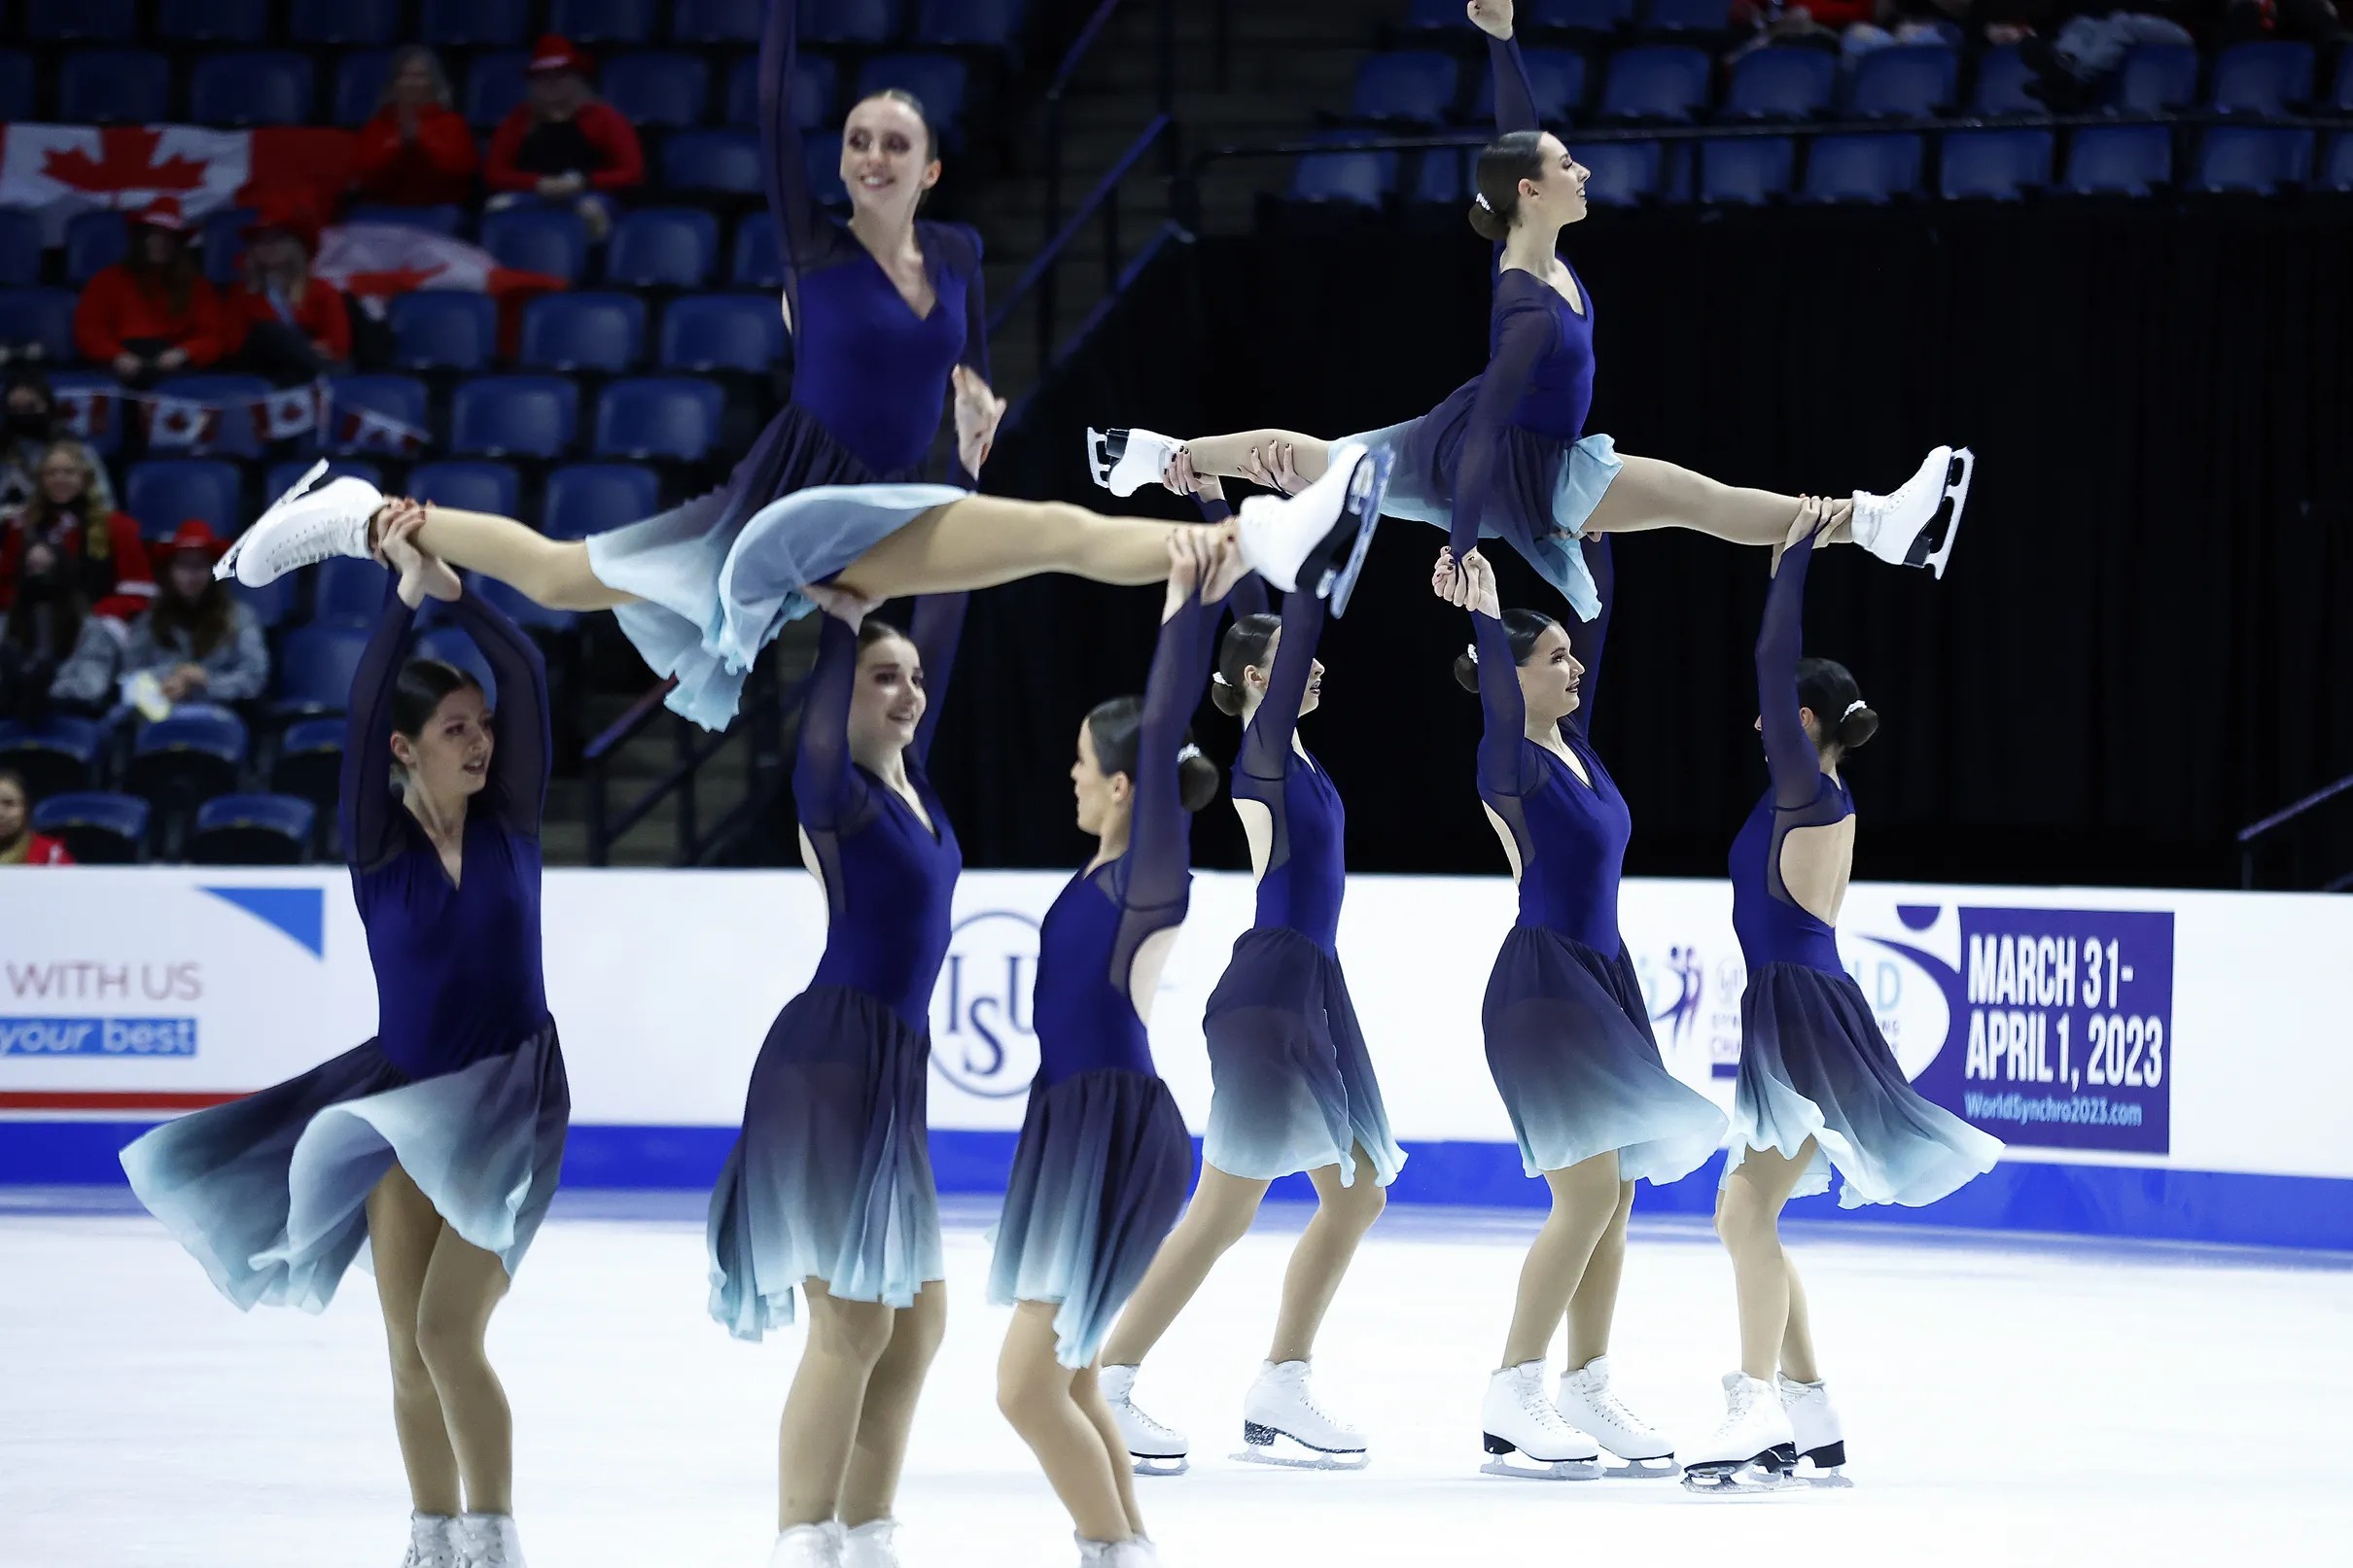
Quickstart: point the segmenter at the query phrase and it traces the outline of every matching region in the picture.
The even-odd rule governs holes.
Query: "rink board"
[[[2011,1154],[1993,1174],[1928,1210],[1862,1210],[1872,1220],[2353,1249],[2353,900],[2326,896],[1873,884],[1854,888],[1841,921],[1842,953],[1921,1093],[2006,1139]],[[368,1036],[374,1023],[374,987],[346,877],[337,872],[89,868],[0,874],[0,1182],[118,1182],[115,1150],[156,1120],[280,1080]],[[808,980],[823,943],[823,898],[801,872],[550,872],[545,887],[546,983],[570,1066],[577,1117],[565,1179],[609,1187],[707,1185],[726,1151],[753,1058],[776,1011]],[[1515,901],[1504,879],[1352,878],[1339,945],[1397,1133],[1413,1157],[1394,1194],[1400,1201],[1487,1204],[1540,1203],[1544,1188],[1524,1174],[1480,1047],[1479,999]],[[1038,921],[1065,881],[1061,873],[971,873],[959,886],[954,942],[934,998],[931,1118],[943,1189],[985,1192],[1001,1181],[1036,1056],[1029,1007]],[[1628,882],[1621,920],[1669,1068],[1729,1106],[1737,1063],[1742,969],[1721,881]],[[1205,872],[1152,1014],[1155,1056],[1196,1132],[1210,1102],[1200,1015],[1252,902],[1247,877]],[[1712,1201],[1713,1167],[1641,1200],[1656,1208],[1703,1211]]]

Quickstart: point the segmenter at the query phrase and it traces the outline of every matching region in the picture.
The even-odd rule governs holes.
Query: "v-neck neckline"
[[[1598,796],[1598,785],[1592,774],[1592,763],[1585,763],[1586,773],[1581,775],[1578,768],[1569,761],[1569,757],[1575,755],[1575,748],[1563,737],[1563,744],[1567,749],[1566,753],[1532,740],[1527,743],[1534,747],[1565,771],[1571,783]]]
[[[852,230],[852,238],[914,323],[919,326],[930,323],[942,306],[942,293],[932,273],[932,258],[929,250],[919,249],[924,278],[933,296],[930,311],[918,313],[895,277],[877,255]]]
[[[1563,258],[1557,258],[1576,292],[1574,299],[1549,280],[1525,267],[1505,267],[1500,270],[1519,271],[1528,276],[1564,306],[1580,321],[1588,320],[1589,296],[1573,267]]]

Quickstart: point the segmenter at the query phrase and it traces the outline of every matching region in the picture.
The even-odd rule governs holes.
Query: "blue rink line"
[[[2353,1181],[2327,1178],[2007,1161],[1958,1192],[1923,1209],[1882,1204],[1842,1211],[1833,1193],[1791,1202],[1789,1219],[1832,1226],[1850,1223],[2353,1252]],[[733,1128],[582,1125],[571,1129],[562,1180],[575,1189],[708,1190],[735,1136]],[[0,1120],[0,1185],[122,1187],[123,1180],[117,1154],[153,1122]],[[1395,1202],[1483,1208],[1539,1208],[1548,1202],[1546,1186],[1524,1175],[1516,1146],[1477,1142],[1408,1142],[1409,1162],[1390,1194]],[[939,1188],[945,1194],[1001,1193],[1016,1140],[1015,1132],[933,1130],[930,1142]],[[1648,1217],[1709,1215],[1722,1164],[1721,1155],[1681,1182],[1637,1190],[1636,1211]],[[1312,1202],[1312,1188],[1303,1176],[1275,1183],[1271,1200]]]

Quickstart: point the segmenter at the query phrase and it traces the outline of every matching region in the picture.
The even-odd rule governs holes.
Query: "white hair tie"
[[[1230,687],[1232,683],[1228,681],[1221,672],[1212,672],[1211,679],[1213,684]]]
[[[1466,645],[1466,656],[1475,666],[1479,661],[1479,651],[1476,643]]]
[[[1481,209],[1493,214],[1493,210],[1492,203],[1484,192],[1479,192],[1474,195],[1475,204]]]
[[[1841,715],[1841,722],[1857,712],[1865,709],[1868,705],[1863,701],[1858,699],[1847,706]]]
[[[1176,755],[1176,761],[1180,765],[1185,761],[1204,756],[1201,749],[1196,745],[1188,744],[1181,748]]]

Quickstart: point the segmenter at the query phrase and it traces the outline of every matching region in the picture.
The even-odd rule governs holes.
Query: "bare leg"
[[[1792,1379],[1809,1382],[1819,1380],[1820,1376],[1814,1352],[1806,1295],[1793,1260],[1786,1260],[1789,1293],[1788,1317],[1780,1353],[1780,1367]]]
[[[512,1513],[512,1425],[509,1405],[486,1352],[485,1339],[491,1316],[509,1290],[509,1278],[499,1256],[471,1244],[445,1226],[435,1246],[418,1308],[417,1338],[420,1353],[433,1378],[462,1480],[469,1513],[505,1515]]]
[[[1285,1273],[1282,1302],[1268,1360],[1280,1364],[1311,1358],[1315,1340],[1360,1240],[1386,1207],[1386,1190],[1374,1182],[1371,1163],[1360,1146],[1354,1150],[1356,1180],[1343,1186],[1337,1165],[1309,1172],[1318,1199],[1318,1208],[1295,1246]]]
[[[1791,1159],[1774,1150],[1749,1149],[1719,1193],[1715,1225],[1735,1269],[1740,1327],[1742,1372],[1770,1382],[1776,1369],[1792,1314],[1792,1275],[1777,1234],[1777,1215],[1815,1151],[1810,1137]]]
[[[1072,1381],[1072,1397],[1112,1459],[1112,1471],[1120,1502],[1126,1513],[1131,1533],[1141,1536],[1146,1533],[1135,1491],[1133,1465],[1127,1461],[1128,1449],[1111,1411],[1101,1391],[1098,1368],[1090,1368],[1076,1374]]]
[[[551,540],[515,519],[432,505],[415,539],[420,549],[458,569],[477,572],[504,582],[550,610],[603,610],[633,602],[635,596],[609,587],[594,576],[584,541]]]
[[[1125,1445],[1117,1442],[1115,1425],[1107,1432],[1074,1399],[1074,1372],[1056,1361],[1055,1303],[1019,1302],[1001,1354],[998,1397],[1001,1411],[1038,1459],[1047,1479],[1083,1538],[1106,1542],[1126,1541],[1132,1533],[1132,1493],[1123,1499],[1119,1477],[1129,1464]]]
[[[807,1342],[784,1408],[779,1436],[779,1530],[834,1518],[850,1467],[868,1383],[892,1338],[894,1310],[886,1304],[833,1299],[821,1279],[803,1280],[803,1295],[810,1320]]]
[[[1525,1261],[1501,1366],[1511,1367],[1545,1358],[1598,1239],[1615,1220],[1620,1192],[1617,1153],[1612,1150],[1563,1169],[1544,1172],[1552,1194],[1552,1210]]]
[[[919,1395],[944,1335],[946,1312],[945,1281],[926,1282],[912,1307],[893,1312],[890,1342],[868,1377],[856,1431],[856,1439],[836,1516],[851,1528],[892,1514]]]
[[[1168,576],[1167,540],[1173,529],[1204,527],[1103,515],[1070,505],[974,496],[931,509],[873,545],[835,579],[838,585],[864,598],[887,598],[980,589],[1045,573],[1064,573],[1120,586],[1161,582]]]
[[[1608,1352],[1612,1323],[1623,1272],[1628,1225],[1633,1199],[1634,1183],[1623,1181],[1616,1213],[1596,1245],[1568,1306],[1567,1365],[1571,1370],[1582,1368]]]
[[[1327,467],[1329,443],[1320,438],[1286,430],[1261,429],[1234,434],[1189,439],[1184,444],[1197,473],[1220,477],[1250,477],[1245,461],[1253,448],[1262,452],[1274,445],[1290,446],[1296,470],[1303,481],[1312,482],[1322,475]]]
[[[1197,1190],[1180,1220],[1163,1243],[1104,1345],[1102,1363],[1114,1366],[1140,1366],[1199,1289],[1217,1260],[1247,1233],[1271,1183],[1235,1176],[1204,1164]]]
[[[1610,483],[1586,526],[1588,533],[1625,533],[1668,528],[1690,529],[1743,545],[1777,546],[1784,542],[1802,505],[1800,498],[1752,489],[1736,488],[1673,465],[1633,455],[1622,455],[1623,469]],[[1849,541],[1850,498],[1832,501],[1827,513],[1831,528],[1828,543]]]
[[[453,1516],[463,1510],[457,1462],[439,1397],[417,1342],[418,1307],[436,1244],[445,1225],[440,1215],[397,1164],[371,1192],[366,1203],[369,1242],[378,1294],[385,1320],[393,1376],[395,1425],[415,1512]]]

